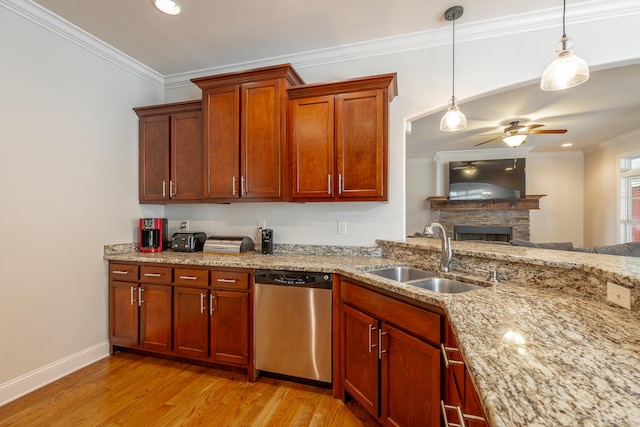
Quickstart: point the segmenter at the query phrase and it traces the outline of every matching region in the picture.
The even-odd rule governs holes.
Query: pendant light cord
[[[563,27],[563,38],[566,38],[565,20],[566,10],[566,0],[563,0],[563,21],[562,19]]]
[[[455,98],[455,23],[456,19],[453,19],[453,33],[452,60],[452,100],[456,99]]]

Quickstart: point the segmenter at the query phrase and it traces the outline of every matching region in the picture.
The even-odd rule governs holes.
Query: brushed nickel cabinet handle
[[[134,305],[136,303],[135,294],[135,288],[136,287],[132,286],[130,288],[130,293],[131,305]]]
[[[175,194],[174,189],[174,184],[172,180],[170,180],[170,196],[168,197],[173,198]]]
[[[237,179],[234,175],[232,178],[232,195],[235,196],[236,194],[236,187]]]
[[[201,310],[201,314],[204,314],[206,308],[205,305],[205,300],[206,294],[202,293],[200,294]]]
[[[328,174],[328,194],[331,195],[331,174]]]
[[[372,349],[377,346],[375,345],[377,344],[373,344],[372,339],[372,332],[377,329],[375,326],[371,325],[370,324],[368,328],[369,330],[369,353],[372,353]]]
[[[219,278],[215,280],[218,282],[229,283],[234,283],[238,280],[234,279]]]
[[[162,197],[165,198],[166,196],[166,182],[164,179],[162,182]]]
[[[124,275],[128,275],[129,273],[129,271],[113,270],[112,269],[112,274]]]
[[[241,195],[246,195],[246,180],[244,176],[241,176]]]
[[[179,276],[180,279],[187,280],[197,280],[197,276]]]
[[[382,350],[382,336],[387,335],[387,332],[382,332],[382,329],[378,329],[378,356],[381,361],[382,357],[382,354],[387,352],[387,350]]]
[[[138,289],[138,306],[141,306],[144,301],[142,296],[144,291],[144,288],[140,287]]]
[[[445,347],[444,344],[441,344],[441,351],[445,364],[446,367],[449,368],[449,365],[464,365],[464,362],[460,361],[453,360],[449,360],[447,353],[448,351],[453,352],[459,352],[458,348],[449,347]]]
[[[215,311],[215,305],[214,307],[215,300],[215,296],[214,294],[210,294],[210,310],[209,314],[212,315]]]
[[[338,189],[340,196],[343,192],[343,183],[342,174],[338,174]]]
[[[464,416],[463,416],[461,408],[458,406],[445,405],[444,401],[441,400],[441,409],[444,420],[445,427],[466,427],[464,420]],[[456,410],[459,420],[459,424],[449,423],[446,413],[446,409]]]
[[[144,276],[147,277],[160,277],[163,275],[160,273],[145,273]]]

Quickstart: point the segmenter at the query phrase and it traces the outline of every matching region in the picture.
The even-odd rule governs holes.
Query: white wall
[[[558,153],[530,153],[527,159],[527,194],[546,195],[540,201],[540,210],[530,210],[531,228],[530,240],[534,242],[572,242],[575,247],[583,247],[583,204],[584,187],[583,156],[581,152],[574,151]]]
[[[0,68],[2,133],[0,139],[0,189],[3,199],[0,211],[0,230],[4,243],[0,247],[0,343],[0,404],[50,379],[107,354],[107,301],[106,270],[102,257],[104,244],[132,241],[134,219],[142,214],[137,201],[137,119],[131,107],[163,101],[162,89],[5,8],[0,6],[2,64]]]
[[[408,159],[406,163],[406,214],[407,218],[406,231],[406,235],[412,235],[416,232],[422,232],[427,224],[433,222],[435,216],[430,209],[430,203],[426,198],[437,194],[432,188],[432,183],[436,183],[436,164],[433,160],[427,159]]]
[[[632,134],[621,136],[617,141],[612,141],[599,149],[590,152],[585,155],[585,222],[584,226],[585,246],[605,246],[619,243],[618,216],[619,205],[618,200],[619,182],[618,184],[619,157],[640,152],[640,131]]]

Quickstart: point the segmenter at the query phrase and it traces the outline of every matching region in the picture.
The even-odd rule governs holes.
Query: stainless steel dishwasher
[[[326,383],[332,382],[332,308],[332,275],[327,273],[300,272],[277,270],[255,270],[254,317],[255,361],[257,370]]]

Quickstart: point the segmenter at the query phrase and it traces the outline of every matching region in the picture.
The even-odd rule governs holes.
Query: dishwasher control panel
[[[292,286],[309,287],[331,289],[332,287],[332,275],[328,273],[307,272],[303,272],[276,270],[256,270],[255,275],[255,283],[281,285]]]

